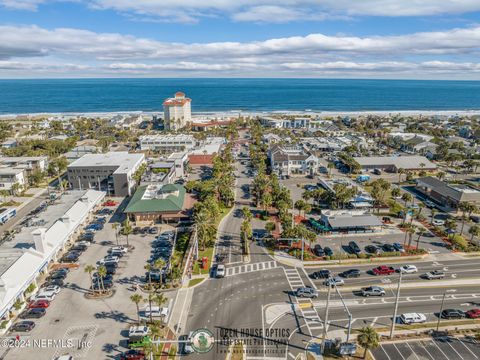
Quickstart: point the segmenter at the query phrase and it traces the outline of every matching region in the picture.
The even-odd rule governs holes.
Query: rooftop
[[[185,197],[185,189],[183,186],[176,184],[167,184],[165,185],[147,185],[139,187],[130,201],[125,210],[126,213],[159,212],[179,212],[183,210]]]
[[[138,165],[138,163],[144,160],[145,156],[144,154],[131,153],[119,151],[120,152],[110,152],[103,154],[86,154],[79,159],[75,161],[68,166],[69,168],[78,167],[88,167],[111,166],[116,166],[120,167],[114,173],[124,173],[129,171],[133,168]]]
[[[366,157],[357,157],[353,159],[363,166],[389,166],[387,165],[395,166],[398,170],[398,168],[409,169],[418,169],[422,168],[427,169],[435,169],[436,165],[426,158],[427,157],[414,155],[412,156],[388,156],[384,157],[380,156]],[[425,166],[421,166],[422,163]]]

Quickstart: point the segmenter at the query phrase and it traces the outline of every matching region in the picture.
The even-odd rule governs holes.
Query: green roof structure
[[[136,191],[126,208],[125,213],[135,214],[136,213],[173,213],[182,211],[186,192],[184,186],[177,184],[167,184],[165,185],[148,185],[140,186]]]

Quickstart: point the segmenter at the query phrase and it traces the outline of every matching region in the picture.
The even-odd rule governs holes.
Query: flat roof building
[[[434,170],[438,167],[425,157],[414,155],[412,156],[391,156],[355,157],[354,159],[361,167],[364,170],[380,169],[389,172],[397,172],[401,168],[405,170],[417,171],[420,170]]]
[[[379,228],[381,228],[383,224],[375,215],[363,211],[347,210],[327,210],[322,212],[321,219],[325,226],[327,226],[331,231],[344,232],[372,232]]]
[[[196,140],[192,135],[180,134],[173,135],[171,134],[166,134],[162,135],[147,135],[139,137],[140,150],[145,151],[150,150],[154,151],[177,152],[187,151],[193,148],[196,144]]]
[[[467,185],[461,184],[449,184],[434,177],[429,176],[427,177],[423,177],[416,180],[416,189],[441,206],[449,208],[458,208],[459,204],[463,202],[471,203],[476,205],[480,205],[480,191]]]
[[[87,154],[70,164],[67,168],[68,180],[73,189],[95,189],[119,196],[129,196],[133,194],[136,183],[133,177],[134,173],[145,163],[145,155],[141,153],[115,152],[109,152],[104,154]]]

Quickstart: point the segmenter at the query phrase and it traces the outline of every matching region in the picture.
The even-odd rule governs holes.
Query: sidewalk
[[[190,306],[192,302],[194,290],[193,288],[181,288],[177,293],[174,303],[171,315],[168,322],[168,326],[177,334],[179,334],[185,329],[188,317]]]

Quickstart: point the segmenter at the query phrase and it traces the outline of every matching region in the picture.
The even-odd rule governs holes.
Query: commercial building
[[[37,278],[43,273],[48,272],[49,265],[55,262],[67,243],[79,232],[81,226],[86,223],[96,207],[100,205],[106,193],[93,190],[86,191],[72,191],[62,197],[62,202],[47,208],[40,216],[46,223],[49,228],[37,228],[33,230],[25,227],[9,242],[2,244],[0,251],[0,317],[2,321],[7,321],[7,328],[11,325],[11,321],[14,315],[22,310],[25,305],[25,293],[30,284],[34,284],[38,290]],[[23,304],[18,311],[14,309],[16,304]]]
[[[133,194],[136,183],[133,177],[134,173],[145,163],[145,155],[140,153],[116,152],[109,152],[104,154],[87,154],[70,164],[67,168],[68,180],[73,189],[88,189],[90,188],[100,190],[116,196],[129,196]]]
[[[140,186],[137,190],[124,211],[135,223],[147,224],[151,224],[169,222],[176,222],[183,218],[189,217],[184,211],[189,207],[185,204],[186,195],[185,189],[182,185],[174,184],[167,184],[163,185],[157,184]]]
[[[45,156],[37,156],[35,157],[0,157],[0,166],[4,167],[17,168],[22,168],[26,170],[27,175],[35,171],[45,171],[48,165],[48,158]]]
[[[381,228],[383,224],[376,216],[368,212],[351,210],[327,210],[322,212],[321,219],[322,223],[329,231],[338,232],[373,232]]]
[[[459,184],[449,184],[434,177],[427,176],[429,177],[423,177],[416,180],[416,189],[433,201],[443,207],[457,209],[460,203],[465,202],[471,203],[476,205],[480,205],[480,191],[467,185]]]
[[[164,110],[164,125],[166,130],[173,130],[175,131],[185,127],[187,124],[191,123],[191,99],[186,97],[183,92],[177,92],[173,98],[169,98],[165,100],[163,104]]]
[[[196,142],[195,138],[191,135],[187,135],[183,134],[173,135],[168,134],[164,135],[151,135],[141,136],[139,139],[140,146],[140,150],[145,151],[149,150],[153,151],[170,152],[178,152],[187,151],[191,149],[195,146]]]
[[[371,157],[355,157],[354,160],[361,166],[362,170],[368,170],[379,169],[388,172],[396,172],[400,169],[413,171],[430,170],[434,170],[438,167],[425,157],[414,155],[412,156],[391,156],[381,157],[377,156]]]
[[[274,144],[269,150],[269,157],[272,170],[279,175],[305,174],[312,175],[318,172],[319,162],[317,157],[307,152],[302,148],[298,146],[282,146],[278,144]]]

